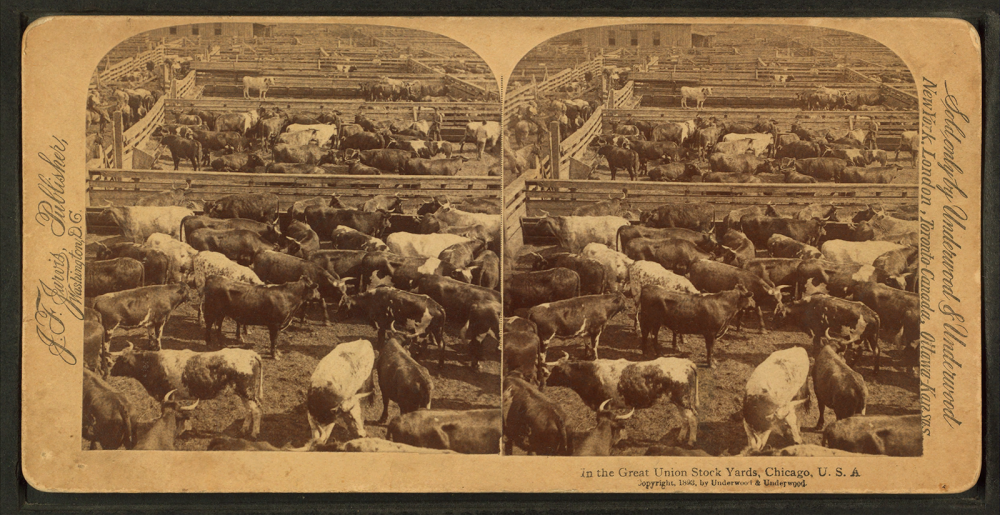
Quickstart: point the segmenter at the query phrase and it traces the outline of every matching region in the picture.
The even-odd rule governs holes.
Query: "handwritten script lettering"
[[[37,187],[45,197],[37,204],[34,219],[39,225],[48,228],[58,245],[56,251],[48,251],[47,260],[52,272],[37,283],[34,320],[36,327],[36,334],[52,355],[59,357],[66,364],[75,365],[78,359],[66,346],[66,321],[72,319],[83,320],[85,248],[84,214],[66,209],[65,173],[67,141],[53,134],[51,144],[44,150],[37,153],[38,158],[47,165],[46,172],[37,174]],[[41,246],[46,242],[37,242]]]

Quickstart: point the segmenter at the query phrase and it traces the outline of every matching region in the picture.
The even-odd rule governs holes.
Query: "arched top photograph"
[[[270,154],[275,143],[309,144],[314,138],[302,133],[293,137],[282,133],[318,124],[332,127],[318,130],[319,148],[337,147],[333,150],[414,147],[410,140],[426,141],[416,152],[452,157],[450,146],[459,146],[468,132],[470,145],[475,146],[475,130],[485,122],[500,123],[498,83],[489,66],[471,49],[448,37],[416,29],[371,25],[290,23],[213,22],[164,27],[128,38],[109,51],[94,70],[87,102],[88,161],[91,168],[154,169],[158,166],[197,171],[201,169],[181,151],[173,164],[161,137],[185,130],[238,133],[240,138],[229,141],[201,141],[205,168],[220,171],[246,171],[273,163],[304,164],[298,155],[287,159]],[[238,147],[261,154],[264,164],[247,162],[213,164],[208,154]],[[465,174],[486,175],[490,166],[499,169],[499,159],[491,155],[460,167]],[[372,136],[358,136],[362,143],[345,142],[356,124]],[[115,123],[120,123],[121,151],[115,155]],[[327,156],[323,164],[342,164],[344,156]],[[347,134],[334,134],[336,123],[345,123]],[[227,119],[216,128],[221,115]],[[248,120],[236,119],[246,113]]]
[[[842,30],[800,25],[696,24],[615,24],[578,30],[558,35],[532,49],[517,65],[507,81],[504,106],[506,130],[511,142],[512,173],[517,176],[536,168],[542,177],[549,177],[553,130],[558,132],[561,160],[560,177],[580,178],[601,175],[595,160],[603,136],[643,137],[647,141],[671,140],[685,150],[705,154],[717,148],[696,145],[695,140],[666,134],[662,123],[699,123],[686,134],[693,136],[698,128],[725,123],[719,138],[730,132],[775,133],[767,151],[772,158],[781,155],[780,135],[800,130],[824,131],[820,143],[834,143],[858,128],[859,148],[911,148],[909,133],[918,129],[916,88],[912,74],[899,56],[877,40]],[[812,150],[812,157],[837,148]]]

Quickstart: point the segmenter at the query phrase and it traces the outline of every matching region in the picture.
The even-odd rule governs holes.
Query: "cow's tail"
[[[125,433],[123,437],[123,443],[126,449],[130,450],[134,448],[135,444],[134,436],[132,426],[132,420],[128,409],[125,404],[119,403],[118,407],[119,415],[122,417],[124,426]]]
[[[193,140],[195,149],[195,153],[194,166],[195,171],[198,171],[203,158],[204,153],[203,152],[203,148],[201,144],[198,140]]]
[[[693,367],[693,370],[691,376],[693,380],[693,402],[689,402],[695,412],[696,414],[700,406],[700,389],[698,373],[697,367]]]
[[[264,369],[260,355],[255,355],[256,364],[259,371],[257,375],[257,382],[254,389],[255,400],[258,406],[258,408],[263,413],[263,402],[264,394],[263,390],[264,380]]]
[[[147,260],[148,262],[148,257],[143,259],[141,263],[143,265],[142,266],[140,270],[140,287],[145,286],[145,267]]]

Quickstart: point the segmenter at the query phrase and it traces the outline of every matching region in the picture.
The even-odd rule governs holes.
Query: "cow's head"
[[[324,270],[319,276],[318,293],[323,297],[332,299],[337,303],[338,307],[342,305],[347,294],[347,281],[336,276]]]
[[[634,406],[627,414],[621,415],[617,415],[610,409],[606,406],[611,402],[611,398],[603,402],[599,407],[596,413],[597,425],[600,426],[604,420],[611,425],[611,446],[613,447],[620,441],[627,438],[627,434],[625,428],[625,421],[629,419],[634,415],[635,410]]]
[[[548,386],[559,386],[572,387],[574,377],[573,373],[574,371],[568,355],[565,351],[562,351],[562,357],[553,363],[545,365],[543,368],[546,379],[545,381]]]
[[[114,362],[110,372],[112,376],[136,377],[136,375],[140,373],[139,356],[142,351],[136,351],[132,342],[128,341],[128,346],[121,351],[109,353]]]
[[[190,419],[193,411],[200,403],[200,399],[196,399],[194,403],[186,406],[182,404],[180,400],[172,400],[171,398],[176,391],[176,388],[167,393],[161,403],[161,418],[173,416],[176,422],[174,437],[178,437],[185,432],[192,429]]]
[[[277,82],[276,81],[274,77],[264,77],[264,84],[268,86],[273,85]]]

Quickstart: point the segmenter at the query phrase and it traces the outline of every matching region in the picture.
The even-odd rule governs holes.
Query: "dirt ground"
[[[324,328],[318,306],[308,310],[305,324],[295,322],[280,334],[279,347],[283,354],[278,362],[269,358],[269,340],[266,327],[254,327],[246,342],[263,357],[264,392],[263,414],[259,439],[280,447],[287,443],[297,447],[305,444],[311,436],[304,404],[311,376],[318,362],[340,343],[364,339],[375,340],[375,330],[363,319],[339,319],[331,310],[331,326]],[[489,340],[487,360],[481,363],[481,372],[473,372],[468,365],[468,346],[460,340],[458,328],[449,327],[446,332],[445,365],[437,371],[438,349],[431,348],[418,361],[431,372],[434,385],[432,408],[462,410],[499,407],[500,399],[499,356],[495,340]],[[192,416],[192,429],[181,435],[175,445],[180,450],[204,450],[215,436],[241,437],[242,420],[246,414],[241,400],[228,388],[215,399],[202,401]],[[188,303],[175,310],[165,327],[162,342],[163,349],[205,351],[204,323],[196,323],[194,307]],[[111,377],[109,383],[127,396],[140,423],[152,420],[159,416],[159,405],[134,378]],[[367,431],[371,437],[385,437],[386,427],[375,423],[381,415],[382,401],[376,378],[372,405],[363,405]],[[130,340],[138,349],[147,348],[145,329],[118,330],[110,344],[112,352],[121,351]],[[222,327],[229,346],[239,345],[234,338],[235,324],[228,319]],[[349,439],[347,431],[338,425],[329,441]],[[398,406],[390,402],[390,419],[399,414]],[[89,442],[84,441],[83,448],[89,448]],[[98,239],[90,236],[88,243]]]
[[[697,446],[712,455],[737,455],[747,444],[741,412],[746,382],[755,368],[773,352],[799,345],[814,354],[811,336],[793,328],[776,328],[770,314],[764,314],[769,334],[761,334],[756,321],[747,316],[741,330],[731,328],[723,338],[717,340],[714,353],[719,365],[714,369],[705,368],[706,353],[703,337],[688,335],[676,353],[671,351],[671,332],[665,328],[660,330],[659,340],[665,351],[664,356],[690,359],[698,365],[698,382],[699,394]],[[865,353],[854,368],[864,376],[869,392],[866,415],[902,415],[919,413],[917,371],[908,376],[905,370],[892,367],[899,357],[900,349],[885,340],[885,334],[880,341],[882,354],[879,378],[873,377],[873,356]],[[649,446],[659,444],[672,446],[683,421],[678,408],[662,399],[654,407],[637,411],[626,423],[626,437],[612,451],[612,455],[643,455]],[[634,302],[629,301],[630,307],[610,321],[600,339],[598,350],[600,359],[623,359],[644,361],[640,349],[640,333],[633,327],[635,312]],[[568,426],[571,431],[585,431],[595,427],[595,415],[570,388],[546,386],[544,393],[563,408]],[[584,345],[590,340],[586,337],[553,340],[547,351],[548,361],[553,362],[565,352],[574,360],[584,359]],[[821,432],[812,430],[819,415],[814,393],[809,406],[798,413],[804,444],[821,444]],[[781,448],[792,444],[790,436],[772,432],[767,446]],[[827,408],[826,424],[837,419],[831,408]],[[524,246],[520,254],[539,251],[539,247]],[[515,455],[525,453],[515,446]]]

